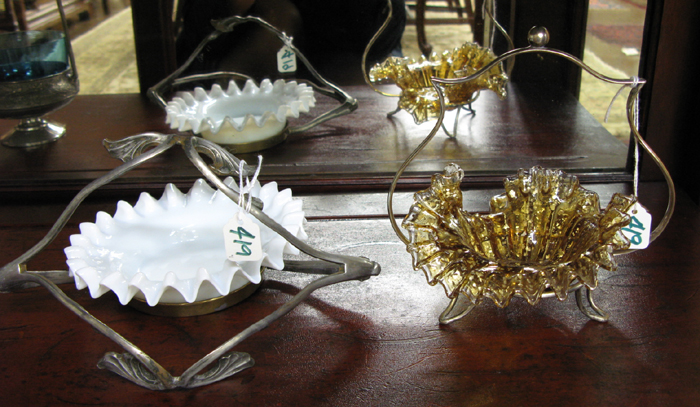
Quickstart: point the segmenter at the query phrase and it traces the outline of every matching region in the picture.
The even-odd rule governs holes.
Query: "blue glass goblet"
[[[0,34],[0,118],[21,120],[14,130],[2,136],[2,144],[9,147],[32,147],[54,141],[65,134],[65,128],[61,125],[46,120],[40,117],[66,105],[77,95],[79,88],[77,73],[74,66],[70,45],[63,32],[57,31],[22,31]]]

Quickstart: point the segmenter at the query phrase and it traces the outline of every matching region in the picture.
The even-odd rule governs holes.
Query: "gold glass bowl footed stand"
[[[411,154],[396,173],[387,200],[389,218],[397,235],[406,245],[412,256],[414,269],[423,271],[430,285],[441,284],[451,302],[439,318],[440,323],[449,323],[463,317],[485,298],[490,298],[498,307],[506,307],[514,296],[524,297],[529,304],[536,304],[541,298],[554,297],[564,300],[569,292],[575,291],[578,306],[585,315],[597,321],[608,321],[609,315],[595,304],[590,291],[597,287],[597,273],[600,268],[616,269],[615,255],[630,252],[630,241],[620,230],[629,225],[636,210],[640,146],[652,158],[664,175],[668,188],[668,204],[665,214],[650,234],[649,241],[656,239],[662,232],[671,218],[675,204],[674,184],[666,167],[642,138],[636,126],[636,105],[638,94],[645,81],[638,78],[618,80],[601,75],[570,54],[545,47],[550,36],[545,28],[534,27],[529,34],[530,47],[509,51],[497,58],[472,75],[461,78],[431,78],[441,107],[437,123],[425,140]],[[627,112],[635,149],[634,195],[615,194],[606,208],[601,209],[597,194],[582,188],[575,177],[558,170],[548,170],[538,167],[522,171],[504,181],[505,192],[492,198],[489,214],[474,214],[462,209],[462,194],[459,188],[464,172],[454,164],[448,165],[443,174],[434,174],[431,187],[415,194],[414,202],[402,225],[408,232],[407,237],[396,222],[393,213],[392,198],[398,180],[411,162],[435,135],[445,117],[445,87],[474,80],[504,60],[526,53],[548,53],[572,61],[601,81],[631,87],[627,103]],[[459,300],[464,300],[460,310],[455,310]]]
[[[372,46],[390,22],[392,6],[389,0],[387,5],[389,12],[385,21],[365,49],[362,65],[365,82],[376,92],[384,96],[398,98],[397,109],[387,114],[391,117],[403,109],[411,115],[417,125],[437,118],[442,114],[441,110],[456,111],[452,133],[443,126],[444,133],[451,138],[456,137],[461,114],[463,110],[471,114],[475,113],[471,106],[482,90],[490,90],[498,95],[499,99],[505,99],[507,94],[506,87],[513,64],[506,69],[499,63],[490,63],[497,58],[491,47],[468,42],[452,50],[446,50],[440,54],[434,52],[429,55],[422,55],[417,59],[406,57],[390,57],[380,63],[375,64],[368,72],[366,59]],[[432,83],[432,78],[454,79],[467,77],[471,75],[473,80],[452,82],[443,87],[442,104]],[[483,10],[491,19],[495,28],[505,35],[511,49],[512,42],[506,32],[495,19],[491,13],[485,1]],[[394,94],[378,89],[377,84],[393,83],[400,89],[400,93]],[[490,68],[482,69],[488,64]]]

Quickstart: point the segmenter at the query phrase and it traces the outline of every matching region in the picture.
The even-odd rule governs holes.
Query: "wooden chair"
[[[483,45],[484,32],[484,21],[482,13],[482,8],[483,0],[474,0],[474,4],[472,7],[472,0],[445,0],[446,4],[435,4],[434,0],[429,6],[427,0],[416,0],[414,4],[408,4],[410,8],[415,8],[415,20],[418,44],[423,55],[428,56],[432,51],[432,47],[427,40],[425,30],[425,25],[430,24],[469,24],[474,34],[474,41]],[[434,11],[444,13],[445,17],[426,19],[425,15],[426,11]]]
[[[31,9],[26,9],[24,0],[4,0],[4,7],[3,14],[0,18],[0,29],[11,30],[41,30],[60,25],[61,20],[55,0],[45,0],[37,3],[35,8]],[[81,13],[86,12],[92,15],[92,2],[88,0],[63,0],[62,3],[64,11],[67,17],[77,16]]]
[[[3,0],[3,7],[0,11],[0,31],[15,31],[19,29],[19,25],[17,19],[17,15],[15,12],[15,5],[13,0]]]

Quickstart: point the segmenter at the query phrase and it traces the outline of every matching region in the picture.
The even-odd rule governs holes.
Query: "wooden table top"
[[[371,172],[349,187],[329,187],[324,194],[312,193],[320,184],[342,184],[342,176],[312,173],[288,178],[290,185],[303,177],[307,189],[300,193],[309,222],[306,228],[313,246],[337,253],[368,257],[383,266],[381,274],[363,282],[348,282],[320,289],[296,309],[233,349],[251,354],[256,365],[218,383],[195,389],[160,392],[145,390],[95,365],[106,352],[122,350],[57,302],[43,287],[0,294],[0,405],[193,406],[197,405],[440,406],[470,405],[559,406],[694,406],[700,398],[700,221],[700,209],[682,192],[668,228],[649,248],[619,257],[616,272],[601,271],[599,287],[593,292],[598,305],[612,315],[607,324],[589,320],[577,309],[573,295],[563,302],[549,298],[532,307],[518,298],[504,310],[487,300],[463,319],[448,325],[439,325],[437,318],[448,302],[441,287],[428,285],[422,273],[411,269],[411,258],[390,227],[386,209],[386,191],[360,192],[385,186],[392,173]],[[87,310],[145,351],[175,376],[210,351],[289,300],[312,278],[278,271],[267,275],[258,292],[239,305],[210,315],[184,318],[155,317],[121,305],[111,293],[96,299],[69,283],[60,287]],[[0,265],[8,264],[39,241],[64,209],[67,194],[116,165],[110,157],[94,155],[98,149],[82,146],[77,132],[39,152],[0,150],[1,186],[7,198],[0,202]],[[93,122],[93,142],[104,137],[120,137],[150,130],[164,130],[157,111],[130,95],[105,98],[105,105],[117,103],[127,112],[117,113],[97,103],[102,97],[77,98],[72,107],[95,105],[84,111],[85,121],[74,126],[88,132]],[[112,195],[97,195],[81,206],[54,242],[27,264],[30,270],[65,270],[64,249],[81,222],[94,221],[97,210],[114,213],[116,201]],[[187,189],[196,175],[178,167],[180,153],[152,166],[113,188],[118,193],[145,186],[161,190],[165,177],[173,172]],[[666,204],[666,185],[659,183],[641,183],[640,199],[658,220]],[[501,189],[469,188],[464,197],[467,210],[486,211],[489,198]],[[615,191],[630,192],[627,184],[592,184],[604,203]],[[125,129],[107,130],[99,118],[122,114],[139,120],[125,120]],[[394,205],[398,216],[404,216],[412,200],[409,190],[397,194]],[[318,144],[344,140],[331,135],[332,121],[316,134]],[[415,172],[416,186],[426,182],[421,172],[444,164],[423,162]],[[351,165],[341,163],[339,171],[353,180]],[[264,157],[273,164],[283,152],[275,150]],[[75,150],[73,167],[60,153]],[[406,145],[395,157],[394,166],[411,147]],[[348,143],[343,153],[356,154]],[[37,194],[15,195],[33,189]],[[382,180],[372,187],[370,179]],[[366,134],[359,139],[375,139]]]
[[[572,295],[564,302],[546,298],[534,307],[519,299],[503,310],[487,300],[463,319],[443,327],[436,319],[448,301],[441,287],[429,287],[422,273],[412,270],[410,257],[391,229],[384,210],[367,214],[364,204],[380,208],[386,196],[380,194],[305,196],[310,220],[307,228],[311,245],[337,253],[365,256],[382,264],[382,274],[363,282],[348,282],[318,290],[295,310],[233,349],[251,354],[256,365],[221,382],[195,389],[160,392],[146,390],[95,366],[105,352],[122,350],[59,304],[44,288],[36,288],[0,295],[0,394],[4,405],[85,405],[184,406],[234,403],[238,405],[429,406],[480,405],[586,406],[595,405],[693,406],[700,396],[700,268],[700,211],[683,193],[668,229],[648,249],[619,257],[616,272],[601,272],[599,287],[593,292],[598,304],[612,315],[607,324],[589,320],[577,308]],[[255,295],[233,308],[205,316],[182,318],[153,317],[121,305],[111,293],[96,299],[68,284],[60,286],[68,295],[138,346],[175,375],[298,293],[310,278],[277,273],[268,275]],[[32,205],[4,204],[0,218],[0,264],[8,263],[43,237],[63,206],[37,203]],[[93,221],[96,210],[114,211],[114,202],[97,201],[84,204],[55,242],[28,264],[31,270],[65,269],[63,249],[81,221]],[[641,199],[657,216],[665,204],[665,185],[642,184]],[[477,191],[468,201],[483,202],[489,194]],[[617,186],[601,187],[601,197],[625,187]],[[399,212],[405,212],[407,200],[402,195],[395,204]],[[327,220],[347,213],[351,219]]]

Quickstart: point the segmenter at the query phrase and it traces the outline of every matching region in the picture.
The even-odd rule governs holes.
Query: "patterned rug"
[[[103,22],[93,29],[72,41],[80,85],[80,94],[138,93],[139,89],[131,14],[131,8],[126,8]]]

